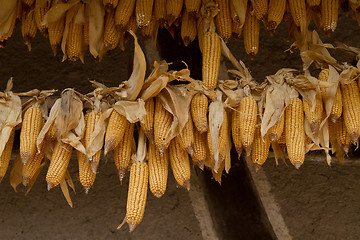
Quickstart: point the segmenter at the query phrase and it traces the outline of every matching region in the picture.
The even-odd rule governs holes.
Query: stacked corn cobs
[[[31,40],[35,37],[37,30],[45,37],[49,38],[51,47],[55,56],[60,50],[72,61],[83,60],[84,51],[89,49],[93,56],[102,58],[106,52],[119,46],[124,50],[124,35],[127,40],[127,30],[135,32],[139,27],[144,37],[156,39],[159,26],[168,29],[172,34],[179,29],[185,46],[191,43],[196,37],[203,34],[203,26],[201,19],[208,17],[201,13],[200,8],[212,7],[218,9],[213,16],[216,24],[217,34],[226,42],[231,36],[239,37],[243,30],[245,50],[250,57],[254,57],[258,53],[259,47],[260,20],[264,25],[269,33],[273,34],[282,20],[289,22],[289,37],[293,38],[296,32],[300,29],[304,32],[312,19],[319,31],[330,36],[335,30],[337,25],[339,6],[347,14],[351,8],[360,25],[360,2],[345,0],[225,0],[210,1],[192,0],[103,0],[101,5],[96,1],[36,0],[12,0],[4,1],[4,5],[0,11],[4,17],[0,19],[0,46],[4,47],[7,40],[12,34],[17,23],[21,18],[21,28],[24,42],[31,51]]]

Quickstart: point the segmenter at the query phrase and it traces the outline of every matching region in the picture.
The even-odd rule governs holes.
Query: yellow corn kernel
[[[181,12],[183,5],[183,0],[167,0],[166,3],[167,21],[167,22],[170,27],[173,23],[179,16]]]
[[[8,141],[6,144],[0,157],[0,182],[1,182],[7,171],[8,166],[10,161],[13,145],[15,133],[15,130],[13,129],[10,134]]]
[[[152,39],[156,40],[158,30],[158,26],[159,26],[155,18],[153,16],[149,24],[141,29],[142,35],[144,38],[144,40],[148,40],[150,38],[154,38]]]
[[[258,170],[265,162],[269,154],[270,142],[269,138],[267,134],[263,137],[261,135],[260,126],[256,127],[253,145],[252,148],[252,160],[255,166],[255,169]]]
[[[35,20],[37,27],[44,37],[48,37],[48,33],[47,28],[46,26],[41,24],[47,11],[49,10],[49,4],[47,1],[41,0],[36,0],[35,3],[35,9],[34,7],[35,15]]]
[[[283,131],[282,135],[280,137],[277,141],[278,144],[281,145],[285,145],[286,143],[285,131]]]
[[[306,22],[306,7],[305,0],[289,0],[289,6],[291,13],[293,19],[296,26],[300,27],[301,23],[302,22]]]
[[[342,84],[341,87],[343,107],[343,118],[347,130],[350,134],[352,143],[356,144],[358,137],[359,139],[360,131],[360,95],[358,86],[356,82],[357,81],[353,81],[349,84]]]
[[[203,83],[206,88],[210,90],[214,90],[217,86],[219,70],[220,66],[221,46],[221,42],[220,38],[216,32],[208,32],[204,34],[203,45],[204,43],[202,54],[202,75]]]
[[[262,20],[268,13],[268,0],[251,0],[251,4],[253,7],[253,14],[257,19]]]
[[[35,37],[37,30],[34,11],[31,10],[28,12],[24,10],[23,9],[22,16],[22,24],[21,28],[22,32],[22,36],[24,40],[24,42],[27,46],[29,51],[31,51],[31,42],[34,37]]]
[[[247,9],[243,32],[244,31],[243,37],[244,35],[244,44],[246,52],[249,56],[252,60],[258,52],[259,45],[259,41],[260,23],[258,18],[251,14],[252,10],[252,8],[250,4],[248,4],[248,9]]]
[[[118,171],[119,179],[121,183],[127,172],[129,167],[132,153],[132,146],[134,142],[134,124],[130,122],[129,127],[126,128],[126,129],[123,137],[119,144],[115,147],[114,152],[114,160],[116,167]]]
[[[72,152],[72,146],[68,144],[64,143],[56,142],[53,153],[51,158],[49,167],[46,176],[47,186],[48,190],[49,190],[58,185],[64,177],[65,174],[67,169],[68,164],[69,164]]]
[[[286,114],[285,119],[286,123],[285,124],[285,131],[286,145],[289,159],[292,164],[298,169],[303,163],[305,159],[305,141],[304,116],[303,105],[302,101],[298,98],[291,98],[290,103],[287,107],[285,113]]]
[[[42,115],[40,108],[36,106],[32,106],[25,111],[23,118],[22,126],[20,136],[20,153],[22,161],[25,164],[34,156],[37,151],[36,142],[38,136],[41,130],[43,122]]]
[[[195,17],[191,17],[187,11],[185,10],[184,9],[183,13],[181,25],[181,36],[185,46],[187,46],[196,38],[197,32],[197,26],[196,19]]]
[[[321,21],[323,30],[329,37],[335,30],[337,25],[338,15],[339,0],[322,0],[321,3]]]
[[[83,49],[82,47],[83,39],[83,26],[84,25],[76,23],[74,20],[70,22],[68,35],[66,43],[66,53],[68,57],[71,61],[76,61],[79,59]]]
[[[149,184],[150,190],[153,194],[155,197],[159,198],[165,193],[167,185],[168,173],[168,165],[169,161],[168,150],[165,150],[163,154],[161,155],[158,149],[155,145],[156,144],[149,143],[148,155],[149,173]]]
[[[190,113],[188,119],[188,120],[181,132],[179,136],[180,142],[182,149],[186,151],[192,156],[194,153],[193,145],[194,143],[194,136],[193,123]]]
[[[170,132],[171,126],[173,121],[173,117],[171,113],[166,110],[162,105],[160,100],[158,98],[155,103],[154,125],[154,140],[155,144],[159,149],[161,155],[168,147],[169,143],[165,143],[166,138]]]
[[[193,96],[191,103],[191,115],[195,126],[200,133],[203,133],[207,131],[208,127],[208,121],[207,117],[208,107],[208,99],[206,95],[202,93],[198,93]]]
[[[40,151],[36,152],[36,153],[28,162],[28,163],[23,165],[22,168],[22,184],[25,186],[27,186],[36,173],[40,167],[41,164],[44,157],[45,149],[45,143],[41,144],[41,148]]]
[[[241,135],[241,119],[240,121],[241,115],[240,110],[240,106],[239,106],[235,108],[232,113],[232,122],[231,120],[232,127],[231,125],[232,136],[233,142],[238,155],[238,157],[239,159],[243,150]]]
[[[115,29],[114,11],[110,11],[112,12],[107,12],[105,15],[104,37],[104,43],[105,47],[109,50],[115,49],[118,44],[120,39],[121,33]]]
[[[190,15],[195,16],[193,17],[197,16],[198,12],[200,8],[201,4],[202,1],[200,0],[185,0],[185,7],[187,11]]]
[[[268,18],[268,22],[266,26],[267,30],[268,31],[272,34],[274,33],[277,27],[281,22],[283,18],[286,8],[286,0],[270,0],[269,3]]]
[[[166,21],[166,15],[167,17],[166,8],[166,0],[154,0],[154,10],[153,14],[155,15],[156,22],[157,20],[159,24],[162,28],[163,27]]]
[[[346,129],[343,119],[342,115],[334,124],[334,128],[336,136],[336,140],[339,145],[343,151],[347,154],[349,153],[351,143],[351,139],[350,135]]]
[[[62,40],[63,34],[65,27],[65,16],[62,16],[57,22],[50,24],[49,23],[48,29],[49,39],[52,50],[54,54],[54,56],[56,56],[60,48],[60,45]],[[54,1],[53,0],[52,7],[56,6],[56,4],[64,3],[64,1],[62,0],[58,0],[60,1]]]
[[[144,118],[144,123],[142,122],[140,122],[141,127],[150,142],[154,143],[154,117],[155,105],[154,100],[155,99],[151,98],[145,101],[146,116],[145,114]]]
[[[182,149],[180,143],[179,137],[178,136],[171,140],[171,142],[169,148],[169,153],[170,161],[174,177],[177,182],[180,186],[182,186],[189,191],[190,189],[190,173],[191,175],[189,159],[187,152]]]
[[[107,12],[109,12],[113,11],[116,7],[118,5],[119,1],[120,0],[103,0],[103,4]],[[122,2],[125,0],[121,0],[120,2]],[[135,2],[134,0],[133,2]]]
[[[322,98],[321,94],[317,93],[315,97],[315,107],[313,112],[312,110],[312,106],[310,106],[308,102],[304,99],[303,98],[303,103],[304,111],[306,118],[310,125],[311,130],[315,135],[318,133],[322,119],[323,111],[323,105]]]
[[[258,112],[256,100],[254,99],[252,95],[245,97],[240,100],[239,111],[240,133],[241,135],[242,145],[248,157],[249,156],[251,155],[252,145],[254,138],[256,122],[257,122],[257,112]]]
[[[144,214],[146,202],[148,185],[149,175],[149,170],[147,162],[141,162],[137,161],[132,164],[130,171],[130,175],[127,201],[126,214],[126,222],[128,223],[130,232],[134,230],[142,220]]]
[[[137,24],[139,28],[145,27],[145,26],[149,25],[152,17],[153,3],[154,0],[137,0],[136,3],[135,11]]]
[[[207,134],[206,132],[204,133],[200,133],[195,127],[194,132],[194,143],[193,147],[194,151],[194,155],[192,157],[194,163],[202,170],[204,170],[204,166],[208,156]]]
[[[229,0],[215,0],[216,4],[217,3],[220,10],[216,17],[215,17],[217,29],[218,29],[219,35],[225,42],[231,37],[232,31],[232,21],[230,13],[230,4]]]
[[[129,122],[127,121],[126,117],[120,114],[115,110],[113,110],[109,118],[109,120],[105,136],[104,155],[108,155],[106,154],[111,151],[116,147],[123,137],[125,130],[129,126]]]
[[[315,7],[320,5],[321,1],[322,0],[306,0],[307,5],[310,7]]]
[[[133,0],[120,0],[118,4],[116,9],[115,16],[115,22],[116,28],[119,32],[123,32],[127,30],[127,25],[134,11],[135,7],[135,1]]]
[[[267,134],[269,137],[270,142],[274,142],[278,141],[282,134],[283,134],[285,119],[285,114],[282,114],[278,121],[268,130]]]

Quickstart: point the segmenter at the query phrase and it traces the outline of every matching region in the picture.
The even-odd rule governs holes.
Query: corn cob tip
[[[51,182],[48,182],[47,185],[47,190],[49,191],[54,187],[56,186]]]
[[[191,182],[190,184],[190,179],[186,179],[183,183],[183,187],[189,191],[190,190]]]
[[[144,132],[149,141],[153,144],[154,144],[154,129],[152,128],[149,130]]]
[[[271,133],[270,132],[269,137],[270,142],[274,142],[278,140],[278,135],[275,133]]]
[[[99,163],[98,161],[94,162],[96,161],[91,161],[91,162],[90,166],[94,174],[98,173],[97,172],[98,167]]]
[[[163,156],[165,149],[166,151],[165,145],[161,144],[163,145],[159,145],[158,147],[160,155],[161,156]]]
[[[132,222],[128,222],[129,230],[129,232],[133,232],[136,228],[138,225],[138,224]]]
[[[5,48],[6,42],[6,40],[2,40],[4,41],[0,41],[0,48]]]
[[[45,29],[40,30],[40,31],[43,36],[43,37],[48,38],[48,32],[47,28]]]
[[[85,194],[87,195],[91,187],[92,186],[84,186]]]
[[[293,164],[297,170],[298,169],[299,169],[302,164],[300,161],[294,161]]]
[[[203,172],[204,170],[205,162],[203,160],[199,160],[198,162],[197,160],[197,165]]]
[[[119,168],[118,170],[118,174],[120,182],[122,185],[122,180],[123,180],[126,174],[127,169],[123,168]]]
[[[191,157],[192,156],[194,155],[194,151],[193,146],[187,146],[189,147],[185,147],[187,148],[185,149],[188,153]]]
[[[251,156],[252,148],[252,144],[248,145],[250,146],[245,146],[244,149],[246,154],[246,158],[247,157]]]
[[[354,132],[353,131],[350,135],[351,141],[354,145],[357,145],[358,140],[359,136],[358,133]]]
[[[21,154],[21,158],[22,162],[24,165],[28,163],[28,162],[31,158],[32,157],[30,153],[28,152],[22,152]]]
[[[242,147],[238,148],[240,147],[236,147],[235,146],[238,157],[238,159],[240,159],[243,149]]]
[[[156,191],[154,194],[155,197],[157,198],[161,198],[163,195],[160,191]]]
[[[25,186],[27,186],[29,183],[31,179],[32,178],[28,177],[23,176],[22,179],[22,184]]]
[[[256,172],[257,172],[261,169],[262,165],[257,163],[254,163],[254,167]]]
[[[254,59],[256,55],[256,53],[252,52],[248,54],[248,55],[250,59],[250,60],[254,60]]]
[[[24,44],[28,47],[28,51],[31,52],[31,40],[29,40],[26,36],[24,39]]]
[[[196,126],[197,130],[201,133],[200,134],[207,132],[208,128],[208,124],[206,123],[201,123],[203,124],[199,124]]]
[[[191,39],[187,36],[185,36],[183,40],[183,42],[186,48],[191,42]]]
[[[330,117],[331,122],[334,123],[336,122],[339,117],[337,117],[339,116],[335,114],[331,114]]]
[[[274,21],[269,21],[266,26],[266,28],[268,32],[270,35],[270,36],[274,36],[273,35],[276,29],[277,25],[278,24]]]
[[[107,13],[108,12],[109,13],[113,11],[114,10],[114,6],[110,3],[107,3],[104,7]]]
[[[105,142],[104,149],[104,154],[105,156],[117,146],[115,146],[116,142],[116,139],[114,139],[112,138]]]
[[[342,147],[343,152],[344,151],[347,156],[348,154],[348,153],[350,149],[350,148],[349,144],[343,144]]]
[[[318,132],[320,128],[320,121],[312,121],[310,125],[310,127],[313,134],[314,132],[315,136]]]
[[[53,53],[55,57],[58,53],[60,48],[60,46],[56,44],[57,45],[51,45],[51,48],[53,52]]]

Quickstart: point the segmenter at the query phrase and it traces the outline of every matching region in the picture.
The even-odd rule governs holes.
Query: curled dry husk
[[[21,101],[20,97],[13,93],[11,90],[13,86],[13,80],[14,79],[10,78],[7,83],[6,88],[4,92],[0,92],[0,157],[2,154],[5,146],[9,139],[11,133],[14,127],[21,123],[22,119],[22,108]]]
[[[0,0],[0,7],[1,5],[0,14],[0,39],[2,39],[11,29],[11,27],[14,21],[19,17],[18,14],[18,8],[21,3],[20,1],[14,0]]]

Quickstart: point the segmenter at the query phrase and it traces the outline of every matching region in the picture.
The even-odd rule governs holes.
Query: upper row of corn
[[[128,31],[136,32],[138,27],[146,38],[150,37],[156,40],[158,27],[164,27],[174,34],[180,24],[182,38],[186,46],[199,35],[199,41],[209,23],[209,18],[215,18],[217,34],[226,42],[231,36],[239,38],[243,29],[245,50],[252,58],[258,53],[260,21],[262,21],[269,33],[272,35],[282,20],[289,22],[289,37],[293,38],[294,32],[298,29],[306,30],[311,19],[322,33],[329,35],[333,33],[337,25],[339,5],[346,14],[352,9],[359,24],[360,24],[360,0],[238,0],[102,0],[91,0],[87,1],[73,0],[2,0],[0,5],[4,6],[0,11],[0,46],[4,47],[7,40],[12,34],[16,24],[21,18],[21,26],[24,42],[31,50],[31,41],[35,36],[38,29],[44,37],[48,37],[55,56],[61,47],[65,58],[75,61],[79,59],[83,60],[85,50],[89,49],[93,56],[102,58],[107,51],[114,49],[118,45],[124,50],[124,35]]]

